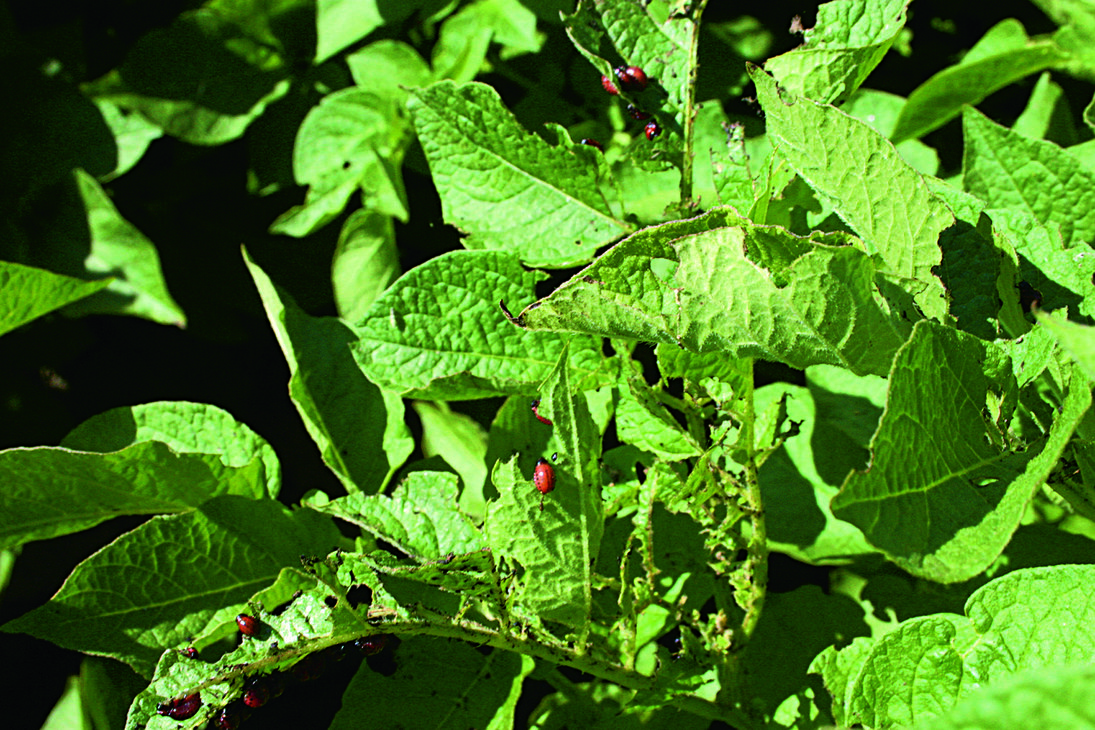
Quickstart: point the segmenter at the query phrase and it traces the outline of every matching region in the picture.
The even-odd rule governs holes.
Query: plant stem
[[[768,551],[766,525],[756,460],[754,427],[756,415],[755,410],[753,377],[745,378],[747,392],[743,394],[745,413],[743,425],[743,436],[748,449],[748,457],[744,465],[744,485],[746,502],[752,523],[751,537],[747,548],[746,571],[751,577],[751,594],[743,607],[746,611],[741,625],[742,635],[736,645],[739,649],[745,645],[754,633],[762,612],[767,588],[767,565]]]
[[[695,105],[695,89],[698,72],[698,48],[702,15],[708,0],[699,0],[693,11],[693,22],[688,63],[689,77],[684,90],[684,144],[681,175],[680,194],[682,207],[692,205],[693,185],[694,133],[696,112]]]
[[[672,705],[691,714],[711,720],[720,720],[740,730],[748,730],[757,727],[757,723],[740,710],[712,702],[699,697],[689,696],[675,696],[671,701]]]
[[[576,650],[554,646],[514,635],[504,635],[486,626],[466,620],[455,623],[443,623],[430,621],[396,620],[382,623],[383,631],[405,636],[414,635],[424,635],[458,639],[477,645],[486,645],[498,649],[516,652],[570,667],[630,689],[649,689],[655,685],[654,679],[628,670],[613,663],[596,659],[587,654],[579,654]]]

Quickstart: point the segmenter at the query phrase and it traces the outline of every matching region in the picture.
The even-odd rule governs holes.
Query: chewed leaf
[[[376,537],[389,542],[409,556],[421,559],[436,559],[450,553],[472,552],[486,546],[482,536],[466,515],[457,510],[457,480],[453,474],[420,471],[411,473],[389,496],[354,494],[328,502],[318,496],[304,501],[307,506],[358,525]]]
[[[725,352],[737,357],[756,357],[802,367],[814,364],[838,364],[859,373],[885,374],[909,327],[877,291],[874,263],[858,246],[829,244],[849,241],[840,235],[819,240],[799,238],[776,226],[758,226],[724,208],[698,218],[649,228],[618,244],[556,291],[521,314],[520,321],[528,327],[587,332],[677,345],[699,352]]]

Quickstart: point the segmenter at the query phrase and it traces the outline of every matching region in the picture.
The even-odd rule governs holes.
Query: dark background
[[[205,401],[225,409],[269,441],[280,457],[284,475],[283,500],[290,505],[311,488],[338,494],[342,488],[322,463],[287,395],[288,370],[238,250],[243,242],[262,268],[313,315],[334,315],[329,270],[341,219],[307,240],[270,236],[265,230],[277,215],[302,199],[304,192],[291,186],[264,198],[248,195],[246,182],[258,131],[216,148],[195,147],[166,137],[154,142],[136,168],[106,186],[122,215],[156,244],[170,291],[190,320],[186,330],[126,317],[92,316],[76,319],[50,314],[0,338],[0,448],[54,445],[86,418],[114,407],[164,400]],[[70,85],[94,79],[120,64],[136,40],[197,5],[191,3],[111,0],[42,3],[20,0],[0,8],[0,32],[15,38],[0,78],[47,59],[60,59]],[[907,59],[891,51],[866,86],[905,95],[934,73],[951,64],[998,20],[1014,16],[1033,34],[1051,32],[1054,26],[1032,5],[1023,1],[987,4],[917,0],[910,9],[913,55]],[[572,125],[595,103],[596,74],[572,47],[558,25],[539,24],[550,36],[541,54],[508,61],[509,72],[480,78],[496,87],[530,130],[549,120]],[[27,636],[0,633],[6,727],[39,728],[71,676],[79,671],[81,656]],[[11,582],[0,596],[0,624],[45,603],[78,562],[144,518],[118,519],[77,534],[27,545],[17,559]],[[396,226],[404,271],[460,244],[457,233],[441,221],[439,201],[418,150],[411,150],[404,172],[413,220]],[[246,727],[324,727],[336,711],[349,671],[284,696],[268,714],[258,712]],[[801,41],[786,31],[796,13],[811,27],[817,4],[784,2],[740,4],[712,0],[704,20],[714,24],[748,12],[776,37],[768,56],[788,51]],[[1023,110],[1034,77],[994,94],[979,107],[991,117],[1007,125]],[[701,43],[701,86],[715,87],[740,70],[740,59],[720,58],[716,43]],[[960,167],[961,139],[954,121],[924,140],[937,149],[948,173]],[[545,104],[534,91],[562,73],[569,79],[591,77],[590,89],[564,88],[565,104]],[[782,559],[778,588],[790,590],[799,582],[823,582],[815,570]],[[1078,113],[1090,97],[1089,87],[1055,73]],[[489,424],[494,403],[462,403],[455,406]],[[755,109],[741,98],[722,98],[728,114],[756,115]],[[10,179],[0,191],[0,216],[22,189]],[[284,113],[300,115],[316,100],[297,96]],[[776,367],[759,374],[764,379],[795,379],[798,374]],[[10,114],[30,100],[7,97]],[[385,30],[400,39],[413,20],[403,27]],[[428,59],[428,45],[418,49]]]

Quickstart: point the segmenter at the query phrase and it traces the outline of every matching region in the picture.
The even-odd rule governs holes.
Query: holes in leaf
[[[347,598],[352,606],[355,607],[362,605],[369,605],[372,601],[372,590],[367,586],[362,585],[351,588],[347,591]]]
[[[411,557],[405,553],[394,545],[378,538],[377,543],[378,548],[387,552],[399,559],[408,559]]]
[[[675,627],[657,639],[656,643],[661,646],[667,649],[672,655],[676,656],[680,652],[682,647],[681,638],[681,630],[679,626]]]

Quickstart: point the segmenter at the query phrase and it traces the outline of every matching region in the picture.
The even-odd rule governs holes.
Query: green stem
[[[708,0],[699,0],[693,12],[693,24],[688,58],[689,78],[685,86],[684,113],[684,144],[681,177],[681,202],[684,207],[692,204],[693,188],[694,133],[696,113],[695,104],[695,90],[698,71],[698,48],[702,15]]]
[[[695,696],[688,695],[674,697],[671,701],[672,705],[685,712],[710,720],[720,720],[739,730],[750,730],[757,727],[757,723],[742,711]]]
[[[648,689],[655,685],[653,678],[636,673],[616,664],[596,659],[587,654],[579,654],[577,650],[549,645],[517,636],[505,635],[475,622],[466,620],[453,624],[408,620],[395,620],[381,624],[384,632],[398,634],[402,636],[424,635],[463,640],[476,645],[485,645],[502,650],[511,651],[577,669],[604,680],[632,689]]]
[[[403,636],[414,635],[425,635],[463,640],[478,645],[487,645],[501,650],[512,651],[577,669],[596,677],[633,690],[655,689],[656,680],[612,663],[594,659],[587,654],[580,655],[572,650],[548,645],[515,636],[504,636],[485,626],[469,621],[463,621],[457,624],[448,624],[408,620],[395,620],[373,627]],[[712,720],[721,720],[740,730],[750,730],[755,726],[748,716],[734,708],[723,706],[695,696],[683,695],[672,698],[673,705],[684,711]]]
[[[742,635],[734,646],[740,650],[752,636],[762,613],[767,587],[767,567],[768,551],[766,525],[756,460],[754,427],[756,415],[755,410],[753,377],[745,379],[743,435],[749,452],[744,466],[744,481],[745,497],[752,524],[752,533],[747,549],[747,572],[752,575],[751,596],[744,607],[745,613],[741,627]]]

